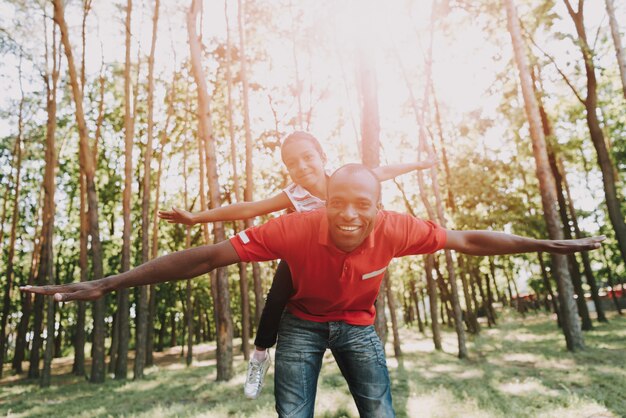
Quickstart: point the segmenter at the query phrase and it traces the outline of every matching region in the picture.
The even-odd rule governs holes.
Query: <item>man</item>
[[[361,416],[382,417],[394,416],[391,398],[390,384],[383,347],[373,328],[375,312],[374,304],[386,266],[392,258],[406,255],[431,253],[441,249],[450,249],[473,255],[492,255],[542,251],[562,254],[599,248],[602,237],[557,241],[532,239],[488,231],[446,231],[434,223],[420,220],[408,215],[380,210],[380,184],[374,173],[363,165],[351,164],[339,169],[329,178],[326,209],[304,214],[293,214],[274,219],[263,225],[251,228],[224,242],[174,253],[158,258],[127,272],[94,281],[59,286],[25,287],[21,290],[51,295],[58,301],[93,300],[112,290],[173,280],[191,278],[208,272],[215,268],[243,261],[260,261],[280,258],[286,260],[292,271],[294,292],[281,321],[276,352],[275,395],[277,412],[280,416],[313,417],[317,382],[324,352],[330,348],[348,384]]]

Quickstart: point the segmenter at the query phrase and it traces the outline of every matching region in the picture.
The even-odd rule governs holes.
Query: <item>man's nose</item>
[[[349,204],[345,206],[343,211],[342,212],[342,217],[349,220],[353,219],[357,217],[357,211],[356,211],[354,206],[350,204]]]

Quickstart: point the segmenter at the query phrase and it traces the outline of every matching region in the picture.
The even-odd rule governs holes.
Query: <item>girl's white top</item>
[[[283,190],[293,205],[293,206],[297,212],[305,212],[315,210],[325,206],[325,201],[313,195],[303,187],[297,184],[292,183]]]

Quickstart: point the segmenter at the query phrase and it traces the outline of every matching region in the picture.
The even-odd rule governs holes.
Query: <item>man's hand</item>
[[[159,211],[158,214],[159,218],[166,220],[169,223],[179,223],[187,225],[195,225],[196,222],[192,213],[185,210],[173,207],[171,211]]]
[[[100,279],[95,281],[91,281],[61,285],[35,286],[21,286],[20,290],[24,292],[47,295],[53,295],[55,301],[60,302],[79,300],[88,301],[98,299],[106,293]]]
[[[133,269],[98,280],[61,285],[37,286],[26,286],[20,287],[20,291],[46,295],[53,295],[56,301],[91,300],[98,299],[106,293],[116,290],[125,288],[155,284],[171,281],[189,279],[205,274],[216,268],[233,264],[242,261],[229,239],[216,244],[201,246],[171,253],[149,261]]]
[[[568,240],[558,240],[550,241],[550,247],[547,251],[551,253],[562,254],[568,254],[576,252],[587,251],[597,249],[602,245],[601,242],[605,240],[606,236],[597,236],[585,238]]]
[[[464,231],[446,230],[446,248],[470,255],[486,256],[536,252],[546,252],[558,254],[566,254],[597,249],[607,237],[601,236],[569,240],[549,240],[528,238],[499,232],[485,231]]]

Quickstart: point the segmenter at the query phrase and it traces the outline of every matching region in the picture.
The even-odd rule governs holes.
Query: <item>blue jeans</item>
[[[360,326],[350,325],[343,322],[330,322],[320,323],[300,319],[285,310],[281,320],[275,357],[275,391],[276,409],[280,417],[313,417],[317,385],[323,357],[329,347],[348,385],[361,417],[394,417],[395,413],[392,406],[390,383],[383,346],[375,331],[373,326]]]

